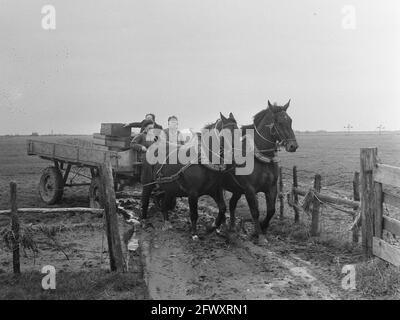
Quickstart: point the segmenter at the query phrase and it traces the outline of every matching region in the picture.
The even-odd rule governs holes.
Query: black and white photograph
[[[395,0],[291,0],[67,0],[0,0],[0,300],[130,300],[132,310],[142,305],[143,318],[232,317],[246,318],[257,314],[256,307],[265,308],[271,300],[400,300],[400,2]]]

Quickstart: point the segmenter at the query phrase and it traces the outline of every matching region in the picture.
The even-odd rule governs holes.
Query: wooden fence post
[[[311,236],[319,236],[320,234],[320,201],[315,197],[314,196],[313,202],[312,219],[311,224],[311,228],[310,232]],[[317,174],[316,173],[314,180],[314,188],[315,192],[320,193],[321,189],[321,179],[322,181],[321,175]]]
[[[293,166],[293,187],[294,189],[298,187],[297,172],[297,167],[295,166]],[[295,217],[294,219],[295,223],[299,222],[299,211],[297,207],[295,206],[293,206],[294,211],[295,213]],[[298,195],[295,191],[294,194],[294,198],[293,200],[295,205],[298,205]]]
[[[375,190],[373,176],[373,171],[376,166],[377,160],[377,148],[361,148],[360,154],[361,196],[361,206],[362,240],[362,244],[366,257],[372,257],[373,253],[372,246],[374,231],[374,215],[375,205],[374,207]]]
[[[282,167],[280,167],[279,170],[279,190],[280,208],[280,219],[283,219],[284,215],[284,202],[283,185],[283,180]]]
[[[374,236],[380,238],[382,238],[383,223],[383,190],[382,183],[381,183],[374,181],[374,232]]]
[[[118,228],[118,222],[116,210],[116,201],[111,163],[107,162],[102,164],[100,170],[100,175],[105,203],[105,207],[106,229],[108,244],[110,261],[110,265],[111,271],[125,271],[121,243],[120,236]]]
[[[360,183],[360,179],[359,177],[360,175],[358,171],[356,171],[355,173],[354,171],[353,184],[353,200],[356,201],[360,201],[360,193],[359,189]],[[353,231],[352,238],[354,243],[358,243],[359,237],[359,228],[356,224],[353,229]],[[357,215],[355,214],[353,219],[357,219]],[[357,209],[354,209],[355,213],[357,211]]]
[[[11,228],[13,235],[13,243],[12,247],[13,253],[13,272],[17,274],[21,273],[20,268],[20,253],[19,249],[20,235],[20,227],[19,220],[17,212],[17,203],[16,199],[17,193],[17,186],[15,182],[11,182],[10,185],[11,212]]]

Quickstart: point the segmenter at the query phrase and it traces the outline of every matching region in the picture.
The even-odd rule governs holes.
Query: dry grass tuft
[[[69,272],[58,272],[56,275],[56,290],[43,290],[41,283],[44,275],[37,272],[27,272],[17,276],[5,273],[0,275],[0,300],[61,300],[114,299],[147,299],[148,297],[144,282],[131,273],[114,273],[103,271],[95,272],[79,272],[75,273]]]
[[[357,265],[356,270],[356,287],[357,291],[361,292],[364,296],[383,299],[400,299],[400,268],[394,266],[389,263],[377,258]]]

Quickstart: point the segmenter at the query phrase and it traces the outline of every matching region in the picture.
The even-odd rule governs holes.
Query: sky
[[[165,126],[169,115],[178,115],[180,127],[199,129],[205,124],[217,119],[220,111],[227,115],[232,111],[239,124],[250,124],[254,114],[267,107],[267,100],[283,105],[291,98],[288,113],[293,120],[293,130],[317,130],[340,131],[349,123],[356,130],[375,130],[380,123],[388,130],[400,130],[400,43],[400,2],[396,0],[323,0],[290,1],[286,0],[161,0],[131,1],[79,0],[0,0],[0,134],[60,133],[89,134],[99,131],[101,122],[130,122],[142,120],[147,112],[155,113],[157,122]],[[56,11],[56,30],[42,29],[42,6],[52,4]],[[352,4],[355,13],[354,28],[346,28],[350,13],[343,8]]]

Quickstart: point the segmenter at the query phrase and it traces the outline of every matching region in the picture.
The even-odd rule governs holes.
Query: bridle
[[[273,137],[275,135],[272,131],[274,128],[278,138],[273,141],[270,140],[265,137],[261,134],[257,128],[256,124],[253,121],[253,126],[255,131],[260,138],[274,145],[274,148],[268,149],[259,149],[260,152],[277,151],[278,151],[280,146],[285,146],[291,141],[297,141],[294,139],[289,139],[285,137],[281,133],[278,128],[274,120],[272,123],[264,125],[270,130],[270,135]]]

